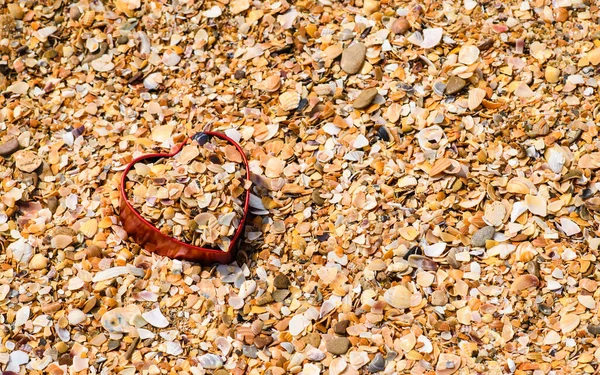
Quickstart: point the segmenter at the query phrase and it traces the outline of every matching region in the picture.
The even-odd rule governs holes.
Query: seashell
[[[368,371],[371,373],[374,373],[382,371],[385,369],[385,363],[386,363],[385,359],[381,353],[377,353],[371,362],[368,367]]]
[[[163,81],[163,77],[161,73],[155,72],[157,73],[152,73],[147,76],[146,77],[143,82],[144,87],[149,90],[153,90],[159,87],[160,85]]]
[[[302,353],[296,352],[298,353],[294,353],[290,359],[290,361],[288,367],[289,368],[295,367],[300,365],[304,361],[305,357]]]
[[[420,255],[413,254],[408,257],[408,264],[413,267],[416,268],[420,268],[427,271],[436,271],[438,267],[436,263],[432,260],[424,256]]]
[[[529,98],[534,97],[535,93],[526,83],[522,82],[515,88],[514,93],[517,97],[522,98]]]
[[[73,241],[73,237],[69,235],[63,234],[58,234],[60,235],[55,235],[51,240],[51,246],[56,249],[63,249],[70,245]]]
[[[214,342],[217,347],[221,352],[222,356],[227,356],[230,352],[232,348],[232,346],[230,342],[227,338],[220,336],[216,338],[215,338]]]
[[[539,196],[530,195],[526,195],[525,200],[528,209],[532,214],[540,216],[545,217],[547,213],[547,202],[543,197]]]
[[[400,338],[400,342],[399,344],[402,349],[403,350],[408,353],[409,352],[414,348],[417,342],[417,338],[414,333],[410,332],[409,334],[405,335]]]
[[[171,50],[167,50],[163,53],[162,60],[163,64],[168,67],[175,66],[181,61],[181,56],[176,53],[175,51]]]
[[[350,364],[355,370],[358,370],[369,362],[369,357],[367,353],[363,351],[353,351],[349,354],[349,358]]]
[[[244,299],[249,296],[253,294],[256,291],[257,285],[256,281],[252,280],[246,280],[241,286],[238,294],[240,298]]]
[[[251,330],[254,335],[256,336],[260,335],[264,326],[264,322],[261,320],[256,320],[252,323],[251,328]]]
[[[405,286],[401,285],[397,285],[387,290],[384,294],[384,300],[391,306],[398,309],[405,309],[410,307],[410,302],[412,294]]]
[[[42,254],[35,254],[29,262],[29,269],[34,270],[40,270],[45,269],[48,265],[48,258]]]
[[[82,234],[88,238],[92,238],[96,235],[98,227],[98,222],[96,219],[92,218],[80,224],[79,230]]]
[[[322,351],[316,348],[312,347],[310,349],[306,351],[306,358],[312,361],[317,361],[315,362],[321,361],[326,358],[326,354]]]
[[[182,354],[183,350],[180,343],[175,341],[166,341],[165,344],[165,353],[170,355],[177,356]]]
[[[452,165],[451,160],[447,158],[443,158],[436,160],[428,174],[433,177],[438,175],[442,173],[448,168]]]
[[[141,277],[145,275],[145,270],[141,268],[137,268],[130,265],[126,266],[122,266],[112,267],[96,273],[92,279],[92,282],[98,282],[108,280],[119,276],[128,274],[132,274],[136,276]],[[109,261],[111,259],[105,258]]]
[[[486,95],[486,91],[480,88],[474,88],[470,90],[469,89],[468,102],[468,106],[470,110],[475,110],[482,102]]]
[[[545,157],[549,167],[555,173],[560,173],[567,162],[568,158],[567,152],[559,145],[555,145],[552,147],[547,149],[545,153]]]
[[[338,375],[345,371],[347,367],[347,363],[345,359],[341,357],[339,357],[332,360],[329,366],[329,374],[332,375]]]
[[[119,333],[126,332],[132,327],[130,322],[133,318],[141,313],[138,307],[134,305],[130,305],[128,306],[114,309],[106,312],[101,318],[101,324],[108,332],[113,333]]]
[[[61,341],[65,342],[69,342],[71,338],[70,332],[68,329],[62,328],[60,327],[58,322],[57,322],[54,327],[57,335],[59,337]]]
[[[428,245],[424,242],[421,246],[423,249],[425,255],[431,257],[440,257],[444,252],[447,246],[448,245],[444,242],[440,242],[432,245]]]
[[[463,45],[459,51],[458,60],[460,64],[470,65],[474,63],[478,60],[480,53],[479,47],[472,45]]]
[[[340,41],[344,41],[348,40],[353,39],[355,35],[353,31],[350,29],[345,28],[339,33],[338,38]]]
[[[387,109],[385,113],[385,117],[388,121],[392,123],[396,123],[400,118],[402,111],[402,107],[400,104],[396,103],[392,103]],[[389,141],[389,138],[388,140],[385,141]]]
[[[431,342],[428,338],[423,335],[422,335],[418,337],[417,342],[423,344],[422,346],[417,349],[419,352],[424,353],[432,353],[433,349],[433,346]],[[464,308],[462,309],[457,311],[457,319],[460,321],[458,322],[462,321],[459,319],[459,314],[461,310],[466,309]],[[470,315],[470,308],[469,310],[468,309]]]
[[[22,264],[28,264],[32,258],[34,253],[33,248],[24,238],[20,238],[20,239],[12,243],[6,248],[8,256]]]
[[[379,10],[380,6],[380,1],[378,0],[364,0],[363,3],[363,9],[365,16],[369,16]]]
[[[292,317],[289,323],[289,332],[292,336],[296,336],[301,334],[310,324],[310,320],[309,320],[303,315],[299,314]]]
[[[559,333],[553,330],[550,330],[546,336],[544,338],[544,342],[543,340],[544,345],[553,345],[558,343],[562,341],[562,338]]]
[[[258,89],[263,90],[267,92],[276,92],[281,86],[281,78],[279,73],[276,73],[269,76],[261,82],[256,85]]]
[[[559,324],[561,330],[563,334],[568,333],[576,329],[580,323],[580,318],[577,314],[568,313],[563,316],[560,320]]]
[[[417,139],[421,148],[426,151],[431,150],[436,150],[440,147],[442,140],[446,140],[446,136],[443,130],[440,126],[435,125],[421,130],[417,135]]]
[[[279,102],[281,106],[281,107],[284,111],[288,111],[293,110],[297,108],[300,102],[301,97],[299,96],[301,95],[296,92],[292,91],[289,91],[285,92],[279,96]]]
[[[218,369],[222,367],[223,366],[223,362],[219,356],[212,354],[208,353],[198,357],[198,361],[200,365],[201,366],[205,369]]]
[[[530,274],[526,274],[520,276],[516,278],[511,286],[511,292],[519,292],[526,289],[539,286],[539,279],[534,275]]]
[[[534,246],[529,242],[524,242],[520,244],[519,244],[516,249],[516,257],[519,261],[523,262],[527,262],[532,260],[538,254]]]
[[[86,27],[90,27],[93,23],[95,19],[95,11],[93,10],[87,10],[80,19],[80,22],[82,26]]]
[[[436,375],[449,375],[455,373],[460,368],[461,364],[461,357],[451,354],[441,353],[438,358],[436,369]]]
[[[560,219],[560,229],[568,236],[572,236],[577,234],[581,232],[581,228],[573,221],[570,219],[563,217],[561,218]]]
[[[578,301],[584,306],[589,309],[595,309],[596,305],[596,303],[594,297],[591,295],[578,295]]]
[[[319,375],[321,372],[321,368],[313,364],[307,363],[302,367],[302,372],[299,374],[304,375]]]
[[[14,322],[13,323],[15,327],[19,327],[25,324],[29,319],[30,314],[31,310],[29,306],[25,305],[26,306],[21,307],[15,314]]]
[[[531,181],[526,178],[522,177],[516,177],[514,178],[510,179],[506,187],[507,191],[511,193],[520,194],[536,194],[537,190],[535,186]]]
[[[149,324],[155,327],[160,328],[164,328],[168,326],[170,322],[166,319],[158,307],[154,309],[148,312],[143,313],[142,316]]]
[[[433,84],[433,91],[438,95],[440,96],[444,96],[446,88],[446,84],[440,81],[437,82]]]
[[[417,31],[407,38],[408,41],[422,48],[427,49],[435,47],[442,40],[443,32],[443,28],[429,28],[422,31]]]
[[[495,227],[499,226],[503,223],[506,216],[506,207],[500,202],[495,201],[486,206],[483,218],[484,222],[489,225]]]
[[[74,325],[80,324],[80,323],[84,322],[87,318],[85,314],[81,310],[77,309],[70,310],[67,317],[69,324]]]

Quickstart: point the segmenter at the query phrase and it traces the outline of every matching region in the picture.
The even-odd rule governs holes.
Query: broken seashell
[[[475,110],[482,102],[486,95],[486,91],[480,88],[474,88],[470,90],[469,91],[468,102],[468,106],[470,110]]]
[[[534,275],[530,274],[526,274],[520,276],[516,278],[511,286],[511,291],[515,292],[519,292],[526,289],[539,286],[539,279]]]
[[[476,62],[479,57],[480,51],[478,47],[473,45],[463,45],[459,51],[458,60],[460,64],[470,65]]]
[[[449,375],[455,373],[460,368],[461,364],[461,357],[451,354],[441,353],[438,358],[436,369],[436,375]]]
[[[508,183],[506,187],[507,191],[511,193],[520,194],[536,194],[537,190],[535,186],[529,179],[522,177],[513,177]]]
[[[113,333],[119,333],[126,332],[132,327],[130,322],[135,316],[140,314],[140,311],[138,307],[134,305],[130,305],[128,306],[114,309],[106,312],[101,318],[101,324],[108,332]]]
[[[332,360],[329,366],[329,374],[334,375],[338,375],[345,371],[347,367],[347,363],[345,359],[341,357],[339,357]]]
[[[558,145],[554,145],[553,147],[547,149],[545,153],[545,157],[549,167],[555,173],[560,173],[567,162],[568,156],[566,152],[562,147]]]
[[[560,328],[563,334],[568,333],[576,329],[580,322],[580,319],[578,315],[570,313],[568,313],[563,316],[560,320],[559,325],[560,323]]]
[[[525,200],[528,209],[532,214],[540,216],[545,217],[547,213],[547,205],[546,201],[543,197],[539,196],[530,195],[526,195]]]
[[[412,293],[403,285],[397,285],[387,290],[384,294],[384,300],[391,306],[398,309],[405,309],[410,307],[410,302]]]
[[[148,312],[143,313],[142,316],[149,324],[155,327],[160,328],[164,328],[168,326],[170,322],[166,319],[158,307],[154,309]]]
[[[560,218],[560,227],[563,232],[568,236],[572,236],[577,234],[581,232],[581,228],[573,221],[567,218],[562,217],[564,218]]]
[[[212,354],[208,353],[198,357],[198,363],[205,369],[218,369],[222,367],[223,366],[223,362],[220,357],[214,354]]]
[[[496,227],[501,225],[504,221],[506,216],[506,207],[500,202],[495,201],[486,206],[484,215],[483,219],[488,225]]]

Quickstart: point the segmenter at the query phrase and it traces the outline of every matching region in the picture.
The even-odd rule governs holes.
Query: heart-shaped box
[[[183,259],[204,264],[223,263],[231,263],[235,258],[237,250],[237,244],[244,230],[244,226],[248,213],[250,191],[246,189],[243,210],[243,216],[227,250],[214,249],[195,246],[178,240],[160,232],[158,228],[141,216],[128,200],[126,190],[127,174],[135,164],[143,160],[154,160],[172,157],[179,153],[185,144],[191,140],[207,136],[220,138],[235,146],[238,151],[242,156],[243,162],[246,172],[246,179],[250,181],[250,173],[247,159],[243,150],[238,143],[221,133],[206,131],[195,135],[181,143],[174,152],[165,154],[148,154],[135,159],[127,166],[123,173],[120,185],[120,219],[124,229],[133,240],[147,250],[161,255],[176,259]]]

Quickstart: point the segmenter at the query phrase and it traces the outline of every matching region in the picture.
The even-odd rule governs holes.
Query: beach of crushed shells
[[[600,159],[598,81],[600,74],[600,7],[592,0],[455,1],[333,0],[266,1],[232,0],[114,1],[0,0],[0,371],[4,374],[270,374],[465,374],[594,374],[600,371],[599,278]],[[142,154],[171,151],[188,137],[202,130],[220,131],[237,141],[246,152],[252,177],[250,214],[235,264],[209,266],[159,257],[129,240],[118,219],[120,177],[127,164]]]

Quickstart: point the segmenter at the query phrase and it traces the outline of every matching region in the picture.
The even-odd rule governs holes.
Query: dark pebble
[[[347,334],[346,330],[350,324],[350,321],[348,320],[343,320],[341,321],[340,321],[334,325],[334,332],[339,335],[346,336]]]
[[[596,335],[600,334],[600,325],[591,325],[591,324],[587,326],[587,328],[588,332],[593,335]]]
[[[290,284],[290,282],[288,278],[283,274],[278,274],[274,279],[274,286],[279,289],[285,289],[289,288]]]

